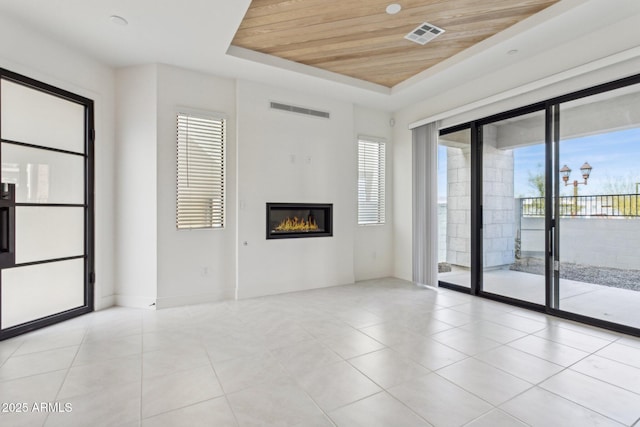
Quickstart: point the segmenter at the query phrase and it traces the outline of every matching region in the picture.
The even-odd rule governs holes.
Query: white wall
[[[363,134],[390,139],[389,114],[361,108],[354,109],[352,104],[243,81],[239,82],[164,65],[146,65],[117,71],[118,175],[118,304],[148,308],[155,302],[158,308],[238,297],[242,298],[350,283],[354,282],[356,269],[360,279],[388,276],[392,271],[392,215],[386,226],[358,229],[356,225],[357,135]],[[175,115],[181,106],[189,110],[223,113],[227,116],[226,189],[226,217],[224,230],[175,230]],[[304,239],[265,240],[265,207],[267,201],[334,203],[334,236]],[[329,120],[272,110],[268,107],[271,100],[328,111],[332,114]],[[354,258],[354,250],[362,251],[361,256]]]
[[[391,114],[370,109],[356,105],[354,109],[354,115],[356,138],[361,135],[386,139],[386,180],[385,184],[386,204],[386,221],[384,225],[357,226],[355,233],[354,256],[354,272],[356,281],[391,276],[393,272],[393,252],[392,248],[393,242],[393,211],[392,207],[393,197],[392,189],[393,179],[393,170],[392,166],[393,154],[392,128],[390,124]]]
[[[116,227],[116,266],[117,276],[116,301],[118,305],[138,307],[152,307],[156,301],[158,269],[157,248],[157,165],[157,65],[146,65],[117,70],[116,117],[117,160],[116,179],[117,196]]]
[[[233,298],[235,293],[236,251],[236,162],[235,81],[159,64],[158,71],[157,137],[157,204],[158,308]],[[226,194],[225,225],[224,229],[177,230],[175,225],[176,199],[176,115],[178,107],[225,114],[227,118],[226,129]]]
[[[99,309],[111,306],[114,301],[114,241],[113,236],[115,231],[114,184],[114,108],[115,76],[113,70],[46,37],[30,30],[4,17],[0,16],[0,57],[0,67],[22,74],[94,100],[96,137],[95,146],[95,173],[96,237],[95,241],[96,259],[95,308]]]
[[[412,161],[412,135],[408,127],[409,121],[405,112],[395,113],[396,124],[393,135],[394,144],[393,161],[393,238],[394,264],[393,275],[398,278],[406,280],[412,280],[412,181],[413,174]]]
[[[119,305],[150,308],[155,304],[157,308],[233,298],[235,289],[236,240],[235,181],[236,147],[235,124],[235,81],[164,65],[155,64],[121,69],[117,71],[118,208],[117,234],[118,274],[117,301]],[[226,211],[225,228],[221,230],[177,230],[175,224],[176,198],[176,113],[182,110],[221,113],[227,116],[226,189]]]
[[[238,297],[243,298],[350,283],[354,282],[354,236],[356,225],[356,160],[357,146],[354,136],[354,114],[352,104],[239,80],[237,92],[238,148]],[[265,240],[266,202],[291,202],[334,203],[333,237]],[[269,109],[270,100],[331,112],[331,119],[324,119]]]

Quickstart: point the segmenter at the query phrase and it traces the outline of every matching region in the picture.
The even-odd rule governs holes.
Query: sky
[[[572,171],[569,180],[569,186],[561,190],[561,195],[573,195],[573,188],[571,184],[574,180],[583,181],[580,168],[586,161],[593,167],[592,171],[586,185],[579,185],[579,195],[609,194],[608,186],[617,183],[630,185],[629,192],[635,192],[635,183],[640,181],[640,128],[626,130],[572,139],[561,140],[559,148],[560,154],[558,163],[561,167],[566,164]],[[514,191],[515,195],[532,196],[537,196],[536,192],[528,183],[528,173],[534,174],[541,170],[544,163],[544,145],[539,145],[514,150]]]
[[[438,196],[438,202],[442,203],[446,202],[446,198],[447,192],[446,188],[447,182],[447,172],[446,151],[446,147],[438,144],[438,151],[437,155],[438,159],[437,164],[438,172],[437,176]]]
[[[635,192],[635,183],[640,183],[640,128],[634,128],[625,130],[565,140],[560,141],[560,154],[559,163],[560,167],[566,164],[572,170],[569,180],[570,185],[561,189],[561,195],[573,195],[573,189],[571,183],[575,180],[582,181],[582,176],[579,169],[587,161],[593,168],[587,185],[579,185],[579,195],[591,195],[612,193],[607,189],[613,184],[619,187],[625,187],[631,193]],[[534,197],[538,196],[537,191],[528,182],[529,174],[534,175],[543,171],[545,151],[544,144],[519,148],[514,151],[514,196]],[[446,180],[447,176],[446,153],[446,147],[438,146],[438,191],[439,201],[446,200]]]

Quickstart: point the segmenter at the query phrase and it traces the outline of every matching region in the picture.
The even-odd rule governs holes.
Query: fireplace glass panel
[[[309,237],[332,236],[332,204],[300,204],[278,203],[267,203],[267,239],[303,237]]]

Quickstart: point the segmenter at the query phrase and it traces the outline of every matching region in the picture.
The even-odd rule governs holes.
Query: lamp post
[[[571,215],[574,216],[577,214],[577,203],[578,189],[578,185],[586,185],[591,172],[592,168],[586,161],[580,168],[584,180],[583,182],[579,182],[576,180],[573,181],[574,192],[573,196],[574,196],[573,210]],[[569,186],[569,178],[571,170],[566,164],[560,169],[560,173],[565,184],[565,186]]]

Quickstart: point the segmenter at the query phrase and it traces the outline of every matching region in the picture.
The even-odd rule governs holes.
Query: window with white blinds
[[[385,224],[385,143],[381,141],[368,140],[360,138],[358,142],[358,225],[381,224]]]
[[[221,118],[183,113],[177,113],[177,186],[176,225],[178,229],[213,228],[222,228],[224,224],[225,170],[224,160],[225,156],[225,120]]]

